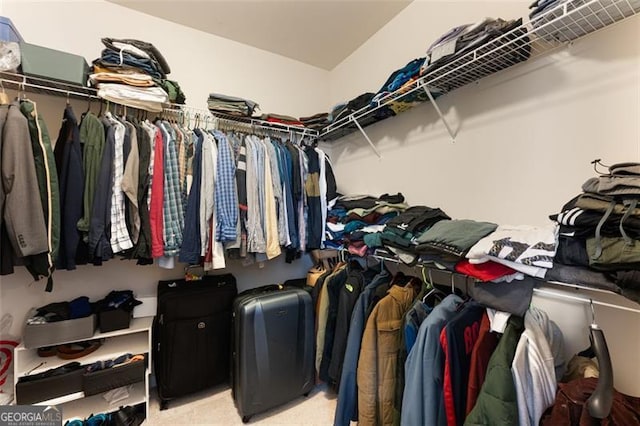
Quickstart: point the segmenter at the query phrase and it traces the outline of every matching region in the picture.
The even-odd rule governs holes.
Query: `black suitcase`
[[[269,286],[242,293],[234,302],[233,317],[234,324],[233,346],[232,394],[243,423],[248,422],[251,416],[292,400],[302,395],[308,395],[314,385],[314,315],[311,298],[308,292],[302,289],[279,286]]]
[[[157,311],[153,329],[154,351],[154,367],[161,409],[166,409],[168,400],[202,390],[223,383],[228,383],[230,376],[230,369],[232,305],[237,293],[236,281],[234,276],[230,274],[211,276],[204,276],[201,281],[172,280],[158,282]]]

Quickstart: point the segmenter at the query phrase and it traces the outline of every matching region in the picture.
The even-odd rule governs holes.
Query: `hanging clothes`
[[[83,205],[83,215],[79,220],[77,226],[78,230],[82,233],[82,237],[87,244],[88,242],[95,194],[97,189],[97,184],[100,174],[101,161],[105,145],[105,128],[101,121],[92,112],[87,112],[82,119],[79,130],[80,142],[82,146],[82,160],[84,180]]]
[[[81,236],[77,226],[82,217],[84,184],[83,163],[78,125],[75,115],[71,106],[67,106],[64,111],[62,124],[54,150],[54,154],[59,181],[60,204],[61,208],[60,250],[56,263],[57,268],[72,270],[76,268],[76,257]]]
[[[235,180],[236,168],[232,149],[228,142],[226,135],[221,132],[212,132],[218,144],[218,157],[217,172],[215,184],[216,228],[216,241],[223,242],[235,241],[236,237],[238,216],[238,200],[236,184]]]
[[[152,249],[151,253],[153,258],[161,258],[164,254],[164,225],[163,216],[164,194],[164,143],[161,131],[150,125],[150,129],[153,135],[153,147],[150,167],[152,170],[150,193],[150,227],[152,239]]]
[[[126,203],[127,209],[126,213],[128,229],[132,243],[136,245],[140,235],[141,222],[138,201],[138,193],[140,173],[139,169],[140,163],[138,133],[136,128],[131,122],[124,122],[128,132],[130,144],[129,154],[126,158],[121,187],[126,197]]]
[[[524,328],[523,319],[515,315],[511,315],[503,335],[490,359],[485,380],[478,396],[476,404],[465,420],[464,425],[484,425],[488,424],[504,426],[518,424],[518,417],[517,396],[511,369],[517,345]]]
[[[2,227],[6,229],[6,236],[10,243],[2,245],[3,273],[13,273],[13,255],[20,257],[39,255],[49,252],[49,240],[44,211],[41,200],[35,161],[33,150],[24,148],[31,145],[31,141],[27,119],[21,112],[19,103],[15,102],[8,106],[0,106],[0,142],[2,169],[2,181],[12,185],[3,185],[0,200],[2,208]],[[13,253],[6,251],[9,247],[13,249]]]
[[[124,125],[113,117],[110,112],[106,112],[106,118],[110,123],[114,130],[114,153],[112,169],[113,171],[110,216],[110,239],[111,249],[114,254],[129,249],[133,247],[127,227],[125,215],[125,196],[122,187],[122,183],[124,172],[124,153],[125,135],[126,129]]]
[[[405,381],[402,405],[404,409],[402,413],[401,422],[402,426],[437,425],[447,425],[442,388],[445,358],[440,342],[440,335],[445,326],[456,314],[458,308],[463,301],[459,296],[453,294],[446,297],[441,303],[437,305],[420,326],[415,344],[408,356],[405,365]]]
[[[148,130],[146,123],[142,122],[136,126],[137,134],[139,163],[138,166],[138,180],[137,197],[138,211],[140,222],[140,230],[137,241],[131,254],[132,258],[137,259],[137,263],[141,265],[153,263],[151,252],[151,226],[149,212],[150,208],[149,203],[149,195],[151,184],[150,180],[151,176],[149,172],[151,163],[152,145],[153,136]]]
[[[201,252],[200,214],[202,167],[202,150],[203,136],[201,132],[197,131],[194,146],[193,164],[192,173],[193,178],[189,195],[185,217],[185,225],[183,243],[179,257],[180,262],[191,264],[196,264],[200,262]]]
[[[401,341],[401,332],[404,315],[409,310],[417,293],[410,283],[406,288],[395,285],[389,290],[388,295],[377,304],[368,319],[363,338],[357,371],[358,393],[358,424],[365,425],[393,425],[395,416],[394,407],[397,362]]]
[[[46,253],[29,258],[25,263],[32,276],[37,280],[43,277],[49,277],[46,288],[47,292],[52,290],[52,281],[51,276],[58,253],[60,233],[60,211],[58,178],[48,130],[44,121],[37,111],[36,104],[28,99],[20,102],[20,110],[27,119],[36,168],[36,172],[40,196],[46,224],[49,249]]]
[[[349,426],[351,421],[357,421],[358,417],[357,409],[358,405],[357,374],[357,368],[361,345],[362,338],[367,320],[367,315],[371,305],[376,302],[372,296],[376,288],[387,289],[391,281],[391,275],[388,271],[383,270],[367,284],[365,288],[358,298],[354,307],[348,335],[340,381],[334,424],[336,426]]]

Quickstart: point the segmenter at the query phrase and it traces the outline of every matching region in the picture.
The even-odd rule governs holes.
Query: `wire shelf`
[[[19,90],[27,90],[32,93],[60,96],[64,96],[75,99],[84,99],[88,98],[95,99],[100,99],[97,95],[97,90],[93,88],[57,81],[31,76],[7,72],[0,72],[0,82],[15,86]]]
[[[333,141],[358,130],[356,120],[363,128],[420,104],[429,101],[429,95],[435,98],[527,60],[536,58],[574,40],[635,15],[640,12],[640,0],[570,0],[561,3],[545,11],[498,37],[470,51],[454,53],[452,58],[442,65],[437,62],[421,77],[395,91],[325,127],[320,133],[319,138],[325,141]],[[395,114],[381,114],[383,109],[394,109]]]

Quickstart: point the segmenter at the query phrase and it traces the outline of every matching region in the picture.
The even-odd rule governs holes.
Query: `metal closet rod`
[[[586,304],[590,304],[603,306],[635,313],[640,314],[640,309],[631,308],[629,307],[596,300],[589,298],[580,297],[567,294],[563,293],[556,292],[545,289],[534,288],[533,290],[535,294],[538,294],[555,298],[559,298],[581,302]]]
[[[575,296],[568,294],[551,291],[547,289],[534,288],[533,291],[538,294],[547,296],[582,302],[582,303],[598,305],[640,314],[640,309],[632,308],[616,304],[594,300],[590,298]],[[582,290],[591,291],[614,295],[617,295],[617,293],[601,289],[588,287],[580,285],[567,283],[556,281],[547,281],[548,284],[569,288],[575,290]],[[375,254],[368,256],[383,261],[388,261],[399,264],[405,264],[396,258]],[[425,269],[433,269],[446,274],[455,275],[456,273],[446,270],[442,270],[435,268],[431,268],[423,263],[419,263],[414,266]],[[458,274],[457,275],[467,277],[466,275]]]
[[[218,115],[207,109],[198,108],[187,106],[183,106],[175,104],[171,104],[172,107],[163,109],[164,111],[177,113],[192,112],[212,118],[214,123],[217,121],[221,121],[238,126],[248,126],[246,127],[256,126],[265,130],[286,133],[294,132],[302,136],[317,137],[317,134],[313,133],[314,131],[304,127],[294,126],[290,126],[278,123],[274,123],[250,117],[240,117],[236,118]]]

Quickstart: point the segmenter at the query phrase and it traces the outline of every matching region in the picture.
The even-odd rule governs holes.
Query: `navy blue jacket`
[[[84,178],[82,156],[78,124],[71,106],[67,106],[64,111],[62,124],[55,147],[54,153],[59,180],[60,206],[61,222],[59,251],[56,263],[57,268],[71,270],[76,269],[76,256],[81,237],[77,225],[83,214],[83,198]]]

